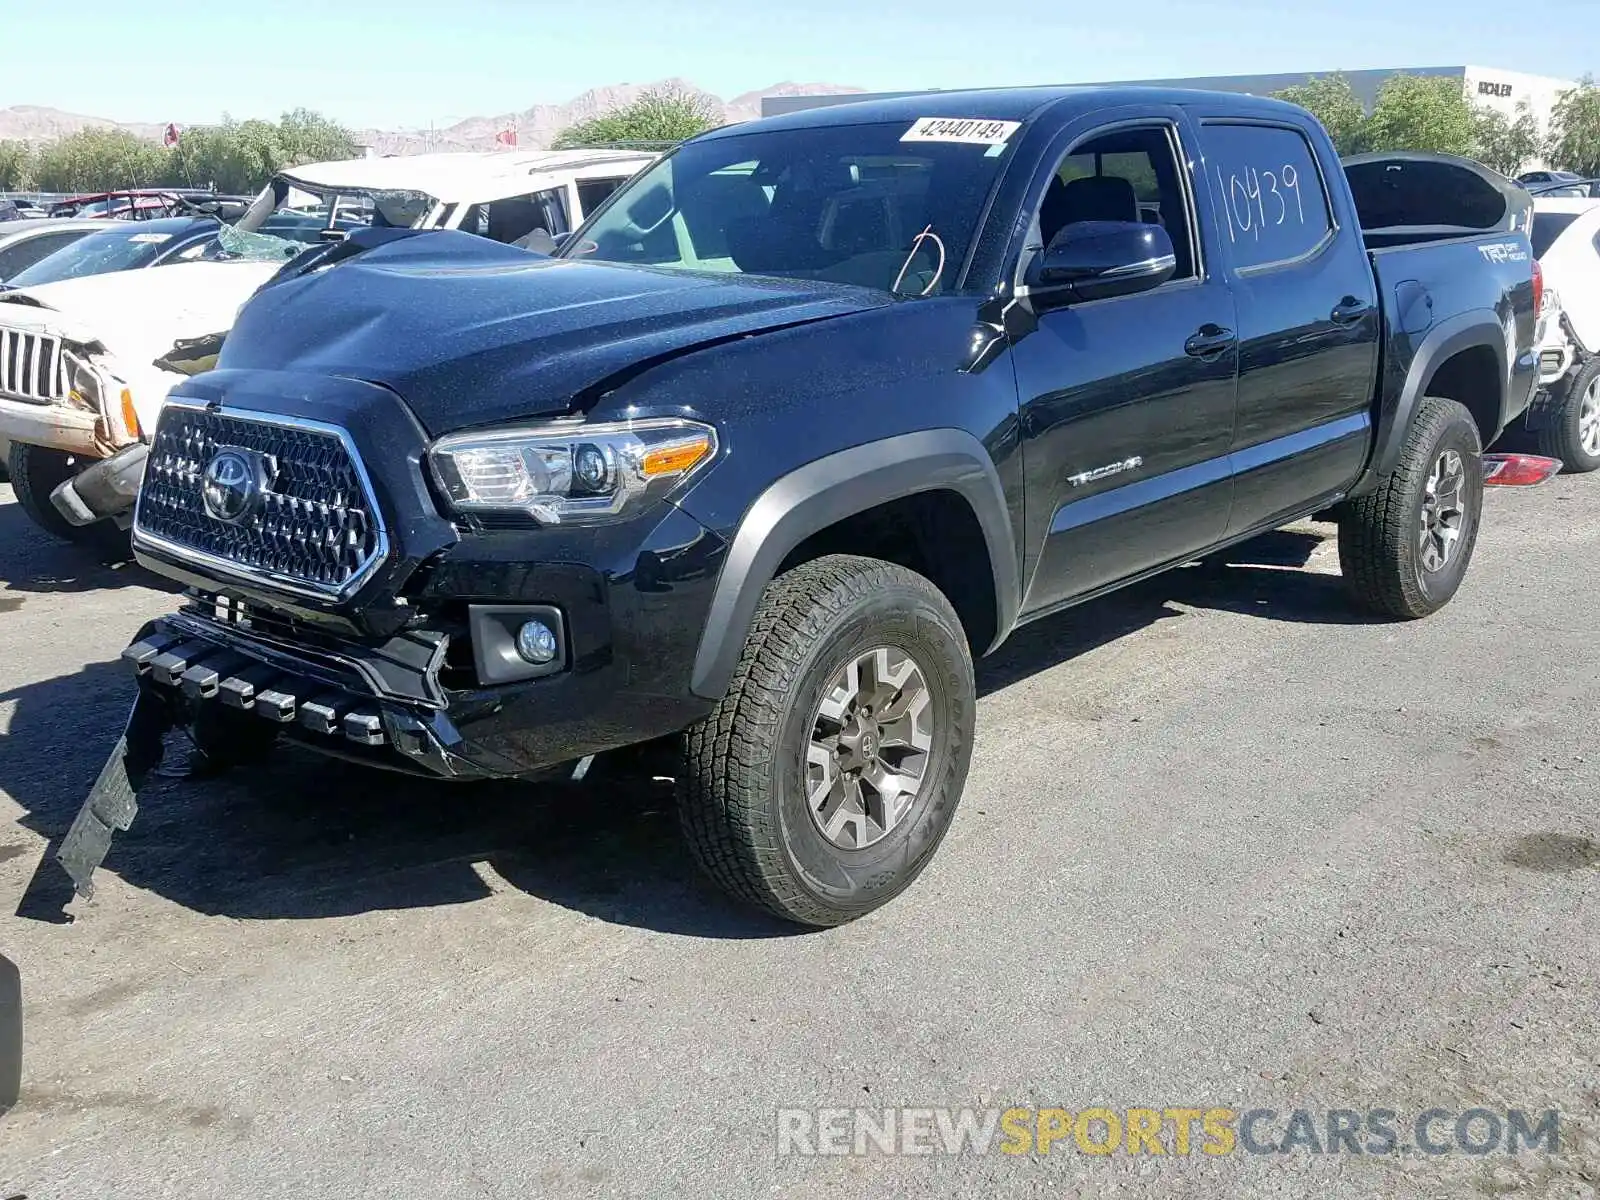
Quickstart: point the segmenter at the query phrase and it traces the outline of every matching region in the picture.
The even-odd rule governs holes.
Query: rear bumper
[[[1539,386],[1540,368],[1538,352],[1531,350],[1518,357],[1512,365],[1505,401],[1501,430],[1496,432],[1502,432],[1527,411]]]

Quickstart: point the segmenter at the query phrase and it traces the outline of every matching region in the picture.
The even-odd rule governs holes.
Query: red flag
[[[495,137],[495,142],[496,146],[516,147],[518,143],[516,127],[511,127],[498,132]]]
[[[165,128],[163,135],[163,145],[167,148],[171,148],[178,145],[180,138],[180,134],[179,127],[173,123],[169,123]]]

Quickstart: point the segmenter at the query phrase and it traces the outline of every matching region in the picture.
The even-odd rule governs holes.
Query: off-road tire
[[[1580,429],[1584,399],[1600,378],[1600,357],[1591,360],[1555,389],[1541,392],[1536,396],[1530,416],[1538,454],[1562,460],[1564,474],[1583,474],[1600,469],[1600,453],[1591,454],[1585,447]]]
[[[129,536],[109,520],[83,526],[72,525],[58,512],[50,498],[55,488],[97,461],[54,449],[15,441],[10,447],[7,466],[14,495],[27,516],[40,528],[58,539],[88,549],[106,561],[120,561],[131,556]]]
[[[1355,601],[1370,612],[1402,619],[1418,619],[1438,611],[1454,597],[1470,563],[1481,519],[1483,491],[1482,447],[1476,424],[1462,404],[1429,396],[1422,401],[1410,427],[1396,467],[1373,492],[1338,506],[1339,551],[1343,576]],[[1420,535],[1426,487],[1435,465],[1448,449],[1460,454],[1464,470],[1462,529],[1452,556],[1436,572],[1424,569]]]
[[[816,927],[841,925],[884,905],[913,883],[931,858],[952,822],[970,764],[976,702],[972,664],[966,636],[948,600],[928,579],[901,566],[866,558],[834,554],[802,564],[773,580],[763,594],[730,687],[710,715],[687,733],[676,790],[681,824],[688,843],[706,874],[731,894],[789,921]],[[826,838],[811,813],[806,794],[806,756],[824,687],[855,656],[884,645],[911,656],[926,680],[934,708],[934,736],[915,801],[883,839],[862,849],[843,849]]]

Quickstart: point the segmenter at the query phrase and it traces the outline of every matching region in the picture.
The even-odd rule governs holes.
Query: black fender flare
[[[999,644],[1015,624],[1020,603],[1019,563],[1005,494],[991,456],[974,435],[952,427],[899,435],[833,453],[788,473],[767,487],[747,510],[731,540],[694,661],[690,691],[705,699],[720,700],[729,686],[762,593],[785,558],[807,538],[837,522],[882,504],[927,491],[953,490],[966,500],[978,521],[988,552],[995,593],[996,635],[987,652]]]
[[[1366,483],[1373,485],[1395,469],[1413,418],[1439,365],[1465,350],[1487,348],[1493,352],[1497,364],[1501,400],[1498,420],[1503,421],[1506,395],[1510,388],[1511,364],[1507,356],[1504,327],[1493,309],[1477,309],[1448,318],[1429,331],[1418,346],[1412,358],[1391,419],[1386,426],[1380,421],[1375,455]],[[1370,490],[1364,486],[1357,491]]]

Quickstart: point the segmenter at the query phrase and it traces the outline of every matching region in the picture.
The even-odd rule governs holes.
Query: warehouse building
[[[1342,72],[1370,110],[1384,81],[1398,73],[1459,79],[1465,94],[1474,102],[1491,107],[1514,119],[1521,104],[1526,103],[1543,132],[1547,128],[1551,112],[1561,93],[1577,85],[1572,81],[1480,66],[1410,67]],[[1147,80],[1104,81],[1106,86],[1134,84],[1227,91],[1259,95],[1268,95],[1333,72],[1296,73]],[[763,117],[826,105],[917,94],[913,92],[769,97],[762,101]]]

